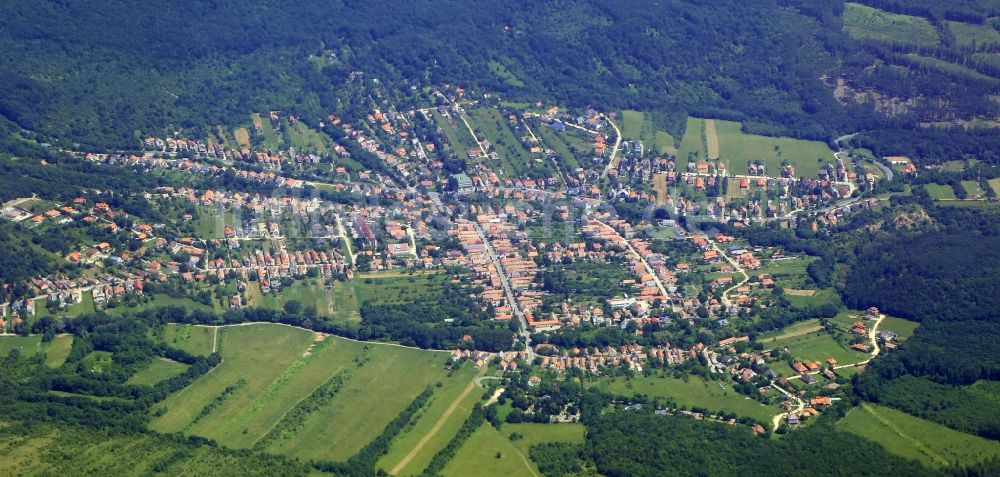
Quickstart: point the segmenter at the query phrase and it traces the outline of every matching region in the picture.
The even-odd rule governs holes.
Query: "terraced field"
[[[433,386],[434,394],[415,422],[415,429],[429,428],[470,381],[472,370],[463,369],[451,374],[445,367],[449,354],[381,344],[363,343],[275,324],[220,327],[219,350],[224,359],[219,366],[155,407],[153,411],[162,413],[151,422],[152,429],[162,432],[179,432],[211,438],[229,448],[253,448],[308,460],[345,461],[381,433],[385,427],[428,386]],[[481,394],[471,393],[472,398],[460,401],[459,410],[446,423],[442,435],[446,444],[453,418],[459,425]],[[393,445],[393,460],[409,452],[416,434],[407,430]],[[427,449],[431,456],[439,447],[435,441]],[[414,464],[416,473],[425,456],[421,454]]]

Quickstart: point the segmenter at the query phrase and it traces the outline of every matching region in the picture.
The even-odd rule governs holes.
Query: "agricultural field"
[[[212,353],[213,345],[217,332],[216,328],[183,324],[167,324],[164,329],[164,335],[162,339],[167,345],[185,351],[194,355],[203,356],[207,356]]]
[[[835,425],[840,430],[860,436],[880,444],[890,452],[908,458],[913,459],[933,468],[942,468],[956,462],[963,466],[1000,456],[1000,443],[957,431],[933,422],[916,417],[891,408],[868,403],[864,403],[859,407],[853,409]]]
[[[777,410],[736,392],[727,381],[707,381],[697,376],[691,376],[686,379],[680,379],[668,376],[637,376],[630,379],[620,378],[591,378],[587,384],[617,395],[628,396],[643,394],[651,398],[655,397],[672,399],[679,405],[701,407],[713,412],[722,411],[753,418],[763,422],[769,422]]]
[[[408,427],[393,441],[389,452],[379,460],[377,467],[393,475],[417,475],[429,464],[436,453],[443,449],[469,416],[475,404],[482,400],[483,388],[475,386],[473,380],[478,374],[470,364],[466,364],[436,390],[423,409],[415,417],[412,426]]]
[[[939,38],[936,30],[927,19],[920,17],[889,13],[881,10],[856,3],[847,3],[844,8],[843,17],[844,30],[852,37],[858,39],[888,42],[905,43],[920,46],[935,46],[939,44]]]
[[[259,401],[266,399],[265,393],[274,382],[296,362],[313,341],[313,333],[281,325],[253,325],[222,328],[219,332],[219,348],[225,360],[210,373],[169,397],[155,408],[164,413],[152,421],[151,428],[163,432],[182,432],[209,437],[231,447],[248,447],[256,436],[249,436],[248,413],[259,413]],[[256,425],[266,429],[271,423]],[[234,391],[225,392],[230,385]]]
[[[506,477],[526,475],[537,475],[534,466],[529,463],[528,456],[523,454],[510,440],[488,423],[484,423],[465,442],[461,448],[444,468],[441,473],[445,477],[461,477],[473,475],[483,477]]]
[[[361,343],[281,325],[259,324],[221,328],[219,348],[224,360],[215,370],[168,398],[153,411],[163,413],[151,423],[152,429],[163,432],[179,432],[211,438],[228,447],[255,448],[302,459],[346,460],[377,436],[424,389],[441,381],[440,396],[434,401],[448,401],[450,392],[471,382],[467,371],[458,371],[451,378],[445,367],[447,353],[423,351],[395,346]]]
[[[149,364],[146,368],[138,372],[129,378],[127,382],[129,384],[154,385],[159,382],[179,375],[189,368],[189,366],[178,362],[165,359],[156,359]]]
[[[633,110],[625,110],[620,113],[622,137],[626,140],[641,140],[647,155],[673,155],[677,153],[674,138],[665,131],[656,129],[650,113]]]

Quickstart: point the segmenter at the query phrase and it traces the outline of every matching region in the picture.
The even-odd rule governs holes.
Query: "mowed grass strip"
[[[438,422],[477,374],[472,364],[467,364],[448,377],[443,378],[441,387],[436,389],[426,406],[415,418],[412,426],[407,427],[393,442],[389,452],[379,460],[378,467],[388,472],[396,468],[417,445],[431,432]],[[394,475],[416,475],[426,468],[435,454],[445,447],[469,416],[475,403],[480,401],[484,392],[482,388],[476,387],[461,400],[456,408],[431,437],[424,443],[422,448],[402,467]]]
[[[963,466],[1000,456],[1000,443],[954,430],[936,423],[913,416],[888,407],[865,403],[853,409],[835,426],[840,430],[860,436],[880,444],[889,452],[918,461],[933,468],[942,468],[955,461]]]
[[[354,371],[352,377],[338,392],[336,396],[307,419],[299,432],[289,439],[282,440],[268,446],[268,451],[308,460],[313,459],[344,461],[356,453],[365,445],[380,434],[388,424],[427,387],[445,378],[446,372],[444,365],[448,358],[448,353],[418,350],[400,347],[374,344],[362,344],[367,350],[363,359],[367,360],[361,368]]]
[[[65,362],[72,348],[72,344],[74,339],[73,335],[67,334],[63,334],[55,337],[49,345],[46,355],[46,366],[53,368],[61,367]]]
[[[214,439],[225,445],[245,442],[250,439],[241,433],[243,427],[237,428],[234,418],[246,410],[252,408],[260,395],[276,379],[306,350],[313,340],[313,332],[279,325],[265,324],[221,328],[219,348],[225,361],[190,385],[167,398],[156,409],[165,408],[166,412],[152,421],[151,429],[162,432],[175,432],[186,430],[190,433]],[[224,404],[190,428],[186,429],[204,407],[223,392],[227,386],[233,385],[242,378],[247,383],[227,398]]]

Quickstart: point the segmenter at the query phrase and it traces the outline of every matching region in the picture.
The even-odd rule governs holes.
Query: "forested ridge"
[[[343,107],[342,94],[358,73],[380,80],[406,107],[428,102],[430,97],[412,97],[410,86],[458,84],[522,101],[544,100],[568,106],[651,110],[660,126],[680,138],[687,116],[741,120],[748,131],[827,140],[843,132],[899,127],[912,131],[918,120],[948,115],[995,114],[996,104],[978,100],[996,90],[996,84],[944,76],[938,71],[892,67],[889,46],[855,41],[842,31],[843,1],[805,2],[790,0],[692,2],[675,0],[654,3],[629,0],[614,2],[491,2],[448,0],[411,2],[294,0],[289,2],[172,1],[149,4],[112,1],[60,2],[46,0],[30,3],[7,1],[0,5],[0,80],[9,86],[0,91],[0,114],[51,139],[88,146],[134,147],[140,135],[244,122],[248,112],[280,109],[315,119]],[[948,102],[925,101],[903,114],[876,114],[871,104],[838,104],[828,83],[839,75],[861,89],[872,88],[890,97],[948,97]]]

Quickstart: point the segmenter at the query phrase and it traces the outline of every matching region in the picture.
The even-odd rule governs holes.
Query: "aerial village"
[[[103,310],[110,312],[173,303],[222,312],[231,309],[281,306],[290,296],[314,304],[315,311],[357,321],[360,298],[336,299],[348,285],[395,274],[443,274],[487,312],[491,320],[511,325],[509,352],[499,353],[461,346],[452,355],[506,371],[611,374],[702,363],[710,372],[751,387],[747,394],[782,406],[790,425],[831,403],[827,392],[842,382],[840,367],[869,359],[877,342],[891,350],[893,332],[873,332],[878,310],[851,319],[847,329],[829,332],[848,349],[840,355],[802,359],[757,339],[752,317],[791,298],[809,301],[805,270],[811,258],[776,247],[759,247],[726,233],[690,229],[682,224],[697,220],[742,227],[768,222],[821,232],[854,211],[879,205],[877,199],[853,200],[851,195],[875,177],[839,152],[812,177],[798,176],[792,163],[770,171],[762,160],[735,171],[718,158],[680,157],[661,154],[619,131],[620,118],[591,109],[572,113],[538,103],[522,109],[470,102],[459,87],[438,89],[440,106],[401,112],[374,107],[364,119],[350,123],[333,114],[312,122],[281,112],[257,115],[232,137],[190,138],[149,136],[132,152],[78,152],[79,156],[95,164],[127,167],[150,177],[169,177],[187,186],[153,186],[128,198],[100,191],[61,203],[25,198],[4,204],[0,217],[66,241],[60,253],[73,272],[32,278],[26,297],[1,305],[0,331],[17,334],[42,317]],[[651,339],[642,344],[576,345],[568,338],[575,330],[616,329],[633,336],[655,335],[667,326],[710,331],[711,342],[696,331],[677,341]],[[789,380],[809,385],[822,378],[826,387],[793,387]]]

